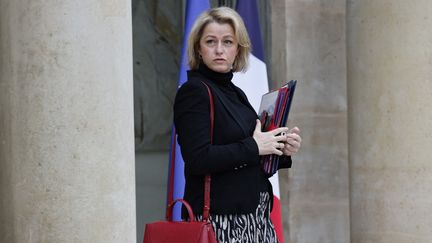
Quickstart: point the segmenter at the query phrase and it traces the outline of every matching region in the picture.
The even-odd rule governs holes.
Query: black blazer
[[[190,203],[195,214],[202,214],[204,193],[204,178],[205,174],[211,173],[211,199],[210,212],[218,214],[250,213],[254,211],[259,203],[259,194],[265,188],[272,196],[272,190],[270,182],[261,169],[259,162],[260,158],[256,142],[252,137],[253,131],[244,128],[251,124],[244,124],[243,120],[238,118],[242,114],[237,114],[229,105],[227,98],[216,84],[197,71],[188,71],[188,81],[181,86],[176,95],[174,107],[174,121],[183,158],[185,162],[185,186],[184,199]],[[214,99],[214,141],[211,145],[210,136],[209,99],[207,89],[201,81],[205,82],[211,89]],[[283,156],[278,168],[286,168],[291,167],[291,157]],[[241,89],[234,87],[242,102],[253,110],[245,95]],[[183,209],[183,216],[187,215]]]

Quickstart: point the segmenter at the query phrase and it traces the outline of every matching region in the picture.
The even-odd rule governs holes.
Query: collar
[[[226,86],[230,85],[233,77],[233,73],[234,72],[230,71],[226,73],[222,73],[214,71],[207,67],[204,63],[200,63],[199,67],[197,71],[203,75],[210,80],[214,82],[219,85]]]

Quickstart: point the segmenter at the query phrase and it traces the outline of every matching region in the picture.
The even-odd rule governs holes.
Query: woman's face
[[[234,34],[233,28],[228,24],[221,24],[213,22],[208,24],[204,29],[203,34],[200,40],[198,53],[201,55],[203,61],[211,70],[222,73],[226,73],[230,71],[238,53],[238,42]]]

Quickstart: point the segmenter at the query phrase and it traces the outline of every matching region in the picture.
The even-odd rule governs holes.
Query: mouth
[[[214,62],[219,63],[224,63],[226,60],[222,58],[217,58],[213,60]]]

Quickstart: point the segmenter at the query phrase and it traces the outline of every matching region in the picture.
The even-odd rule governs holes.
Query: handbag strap
[[[205,180],[204,187],[204,200],[203,217],[203,221],[207,221],[209,220],[210,202],[210,191],[211,175],[207,174],[204,179]],[[205,82],[201,81],[205,86],[206,86],[209,97],[210,109],[210,123],[211,127],[210,128],[210,135],[211,143],[213,144],[214,123],[214,105],[213,96],[211,91],[209,87]]]
[[[172,215],[170,207],[174,202],[173,198],[174,194],[174,178],[175,164],[176,144],[176,134],[175,127],[173,130],[172,137],[170,167],[169,173],[168,192],[168,196],[167,200],[168,204],[166,210],[166,220],[168,221],[172,221]]]
[[[168,201],[168,204],[166,212],[166,219],[171,222],[172,218],[171,208],[175,202],[174,202],[173,198],[174,178],[175,156],[176,142],[175,144],[176,138],[176,133],[175,128],[172,135],[171,156],[171,163],[169,175]],[[203,217],[203,221],[209,221],[210,201],[210,188],[211,178],[210,174],[207,174],[204,179],[205,180],[204,185],[204,200]],[[210,108],[210,120],[211,130],[210,135],[211,143],[213,143],[214,118],[214,105],[212,92],[208,86],[205,82],[201,81],[206,87],[209,96]]]

